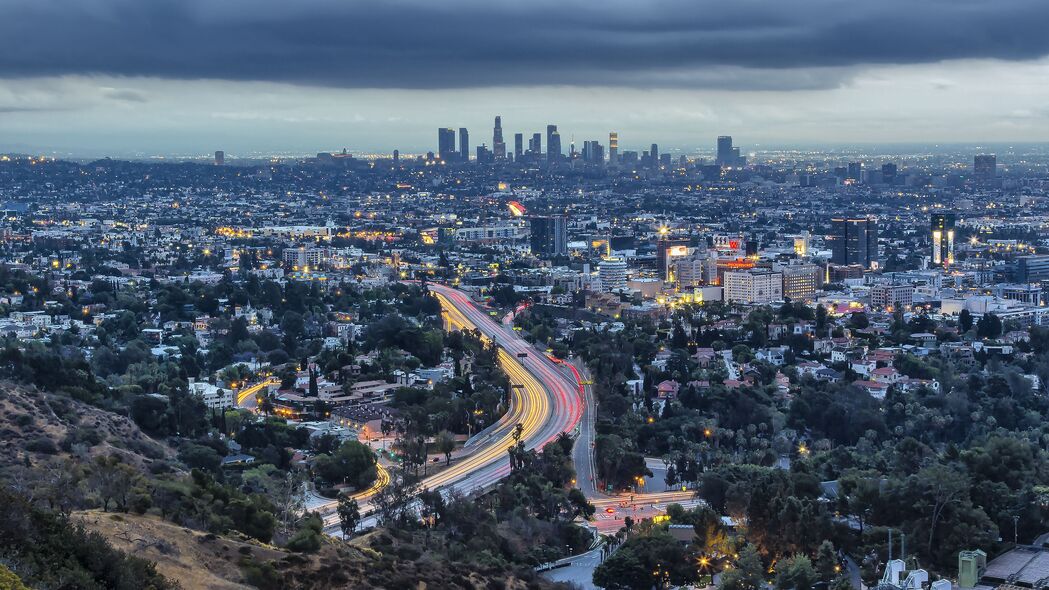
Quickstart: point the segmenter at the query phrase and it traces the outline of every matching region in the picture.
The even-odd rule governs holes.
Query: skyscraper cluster
[[[538,163],[542,162],[581,161],[588,164],[613,166],[669,169],[674,164],[670,153],[661,153],[658,144],[651,144],[650,149],[639,153],[635,151],[620,151],[618,132],[609,131],[607,147],[596,139],[583,141],[581,150],[577,151],[573,141],[568,152],[564,153],[561,136],[556,124],[547,125],[545,135],[545,150],[543,133],[535,132],[529,136],[524,133],[514,133],[512,150],[508,149],[505,139],[501,116],[496,116],[494,120],[491,147],[484,143],[477,146],[474,157],[480,163],[503,161]],[[470,151],[469,134],[467,128],[459,128],[457,147],[455,129],[449,128],[438,128],[438,150],[431,157],[446,163],[470,161]],[[719,141],[719,151],[722,146],[722,140],[727,139],[729,156],[724,165],[742,166],[746,160],[739,156],[739,148],[731,148],[731,138],[721,137]]]

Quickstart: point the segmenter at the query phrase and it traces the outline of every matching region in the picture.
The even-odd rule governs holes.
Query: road
[[[236,400],[238,406],[247,409],[254,409],[257,405],[257,394],[266,388],[280,384],[280,380],[274,377],[270,377],[258,383],[236,392]]]
[[[510,407],[507,413],[499,422],[477,445],[478,449],[442,471],[422,480],[421,487],[449,492],[453,490],[466,494],[488,489],[510,473],[508,450],[515,444],[514,431],[519,423],[522,427],[521,439],[527,449],[540,449],[563,432],[571,432],[578,422],[583,410],[583,404],[578,392],[578,386],[561,373],[552,361],[529,345],[510,329],[494,321],[487,313],[480,309],[462,292],[449,287],[431,284],[429,288],[440,300],[446,327],[453,329],[479,330],[484,340],[499,345],[499,362],[512,383]],[[337,529],[338,517],[334,512],[336,502],[332,501],[315,507],[323,514],[326,527],[330,530]],[[369,500],[374,491],[358,498],[362,513],[366,514],[373,509]],[[363,527],[375,525],[373,516],[364,518]]]
[[[703,500],[697,499],[692,491],[662,492],[642,494],[629,494],[590,501],[596,508],[594,519],[591,524],[600,534],[613,534],[625,525],[625,518],[629,516],[636,522],[648,518],[664,514],[668,505],[675,503],[686,509],[690,509],[705,504]]]
[[[584,407],[580,423],[579,433],[573,448],[573,460],[576,472],[577,486],[587,498],[592,500],[606,496],[597,490],[597,477],[594,460],[595,423],[596,417],[596,403],[589,370],[581,359],[570,361],[570,365],[580,378],[583,392]]]
[[[557,562],[558,567],[546,570],[540,574],[548,580],[556,582],[564,582],[572,584],[582,590],[595,590],[599,588],[592,583],[593,573],[602,560],[603,546],[598,548]]]

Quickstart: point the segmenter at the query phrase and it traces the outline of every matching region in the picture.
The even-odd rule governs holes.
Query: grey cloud
[[[1049,11],[1046,0],[782,0],[615,0],[461,1],[377,0],[105,0],[13,0],[0,21],[0,77],[54,76],[75,74],[267,81],[346,88],[462,88],[506,86],[596,85],[663,88],[772,89],[814,89],[838,86],[859,67],[875,64],[914,64],[966,58],[1025,60],[1049,55],[1049,35],[1043,34]]]
[[[143,103],[147,102],[146,95],[137,90],[125,88],[107,88],[101,88],[104,97],[109,99],[124,102]]]

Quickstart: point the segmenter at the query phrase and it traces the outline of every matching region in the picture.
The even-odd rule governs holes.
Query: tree
[[[305,518],[300,528],[285,546],[292,551],[306,553],[314,553],[320,549],[323,536],[323,522],[319,515],[315,513],[309,513]]]
[[[137,480],[141,477],[134,468],[122,462],[119,456],[112,455],[108,457],[102,456],[97,457],[93,465],[93,470],[90,480],[103,506],[104,511],[108,511],[110,502],[114,502],[119,510],[126,512],[131,492]]]
[[[913,483],[919,488],[928,499],[931,505],[931,510],[927,550],[931,555],[937,526],[947,508],[968,499],[970,484],[967,476],[958,470],[944,465],[935,465],[924,468],[912,477]]]
[[[445,430],[443,430],[437,434],[435,440],[435,447],[437,451],[445,455],[446,461],[446,465],[450,464],[450,459],[452,452],[455,448],[455,440],[453,434]]]
[[[332,455],[322,454],[317,457],[314,464],[314,471],[324,480],[332,484],[347,482],[354,485],[356,489],[365,489],[373,483],[377,476],[376,457],[369,447],[355,440],[349,440],[342,443]]]
[[[808,556],[798,554],[788,558],[777,565],[777,574],[775,584],[776,590],[810,590],[812,586],[817,580],[817,575]]]
[[[719,590],[761,590],[765,584],[764,575],[765,571],[757,550],[753,545],[749,544],[742,549],[736,566],[723,574],[718,585]]]
[[[973,319],[972,315],[968,309],[964,309],[960,312],[958,320],[960,329],[963,333],[967,332],[972,329],[973,325]]]
[[[355,531],[361,519],[361,513],[356,499],[343,496],[339,498],[337,510],[339,516],[341,532],[345,538]]]
[[[840,568],[834,546],[832,542],[828,540],[824,540],[821,544],[817,552],[816,562],[815,566],[820,580],[830,582],[838,575]]]
[[[983,315],[977,323],[977,335],[982,338],[989,339],[997,338],[1002,332],[1002,322],[995,314],[990,313]]]
[[[654,586],[662,587],[668,582],[674,585],[684,585],[697,580],[697,572],[693,560],[686,553],[684,547],[663,531],[658,531],[646,536],[636,536],[630,539],[614,554],[594,570],[593,579],[594,584],[610,590],[649,590]]]

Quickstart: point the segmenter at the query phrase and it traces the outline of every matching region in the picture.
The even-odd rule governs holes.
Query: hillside
[[[187,589],[220,590],[237,590],[246,588],[340,590],[371,588],[379,590],[479,590],[491,588],[518,590],[554,588],[549,582],[538,580],[527,582],[498,567],[460,567],[455,563],[433,559],[407,538],[401,539],[386,531],[376,532],[357,540],[351,545],[332,540],[315,555],[301,555],[224,536],[218,536],[184,528],[151,516],[83,511],[73,516],[89,530],[102,534],[117,548],[156,563],[157,571]]]
[[[174,458],[174,451],[165,445],[147,436],[128,418],[67,397],[8,381],[0,381],[0,475],[5,481],[16,482],[24,478],[25,466],[38,475],[52,468],[66,465],[67,460],[76,463],[86,462],[97,456],[120,455],[124,461],[143,469],[156,460]]]

